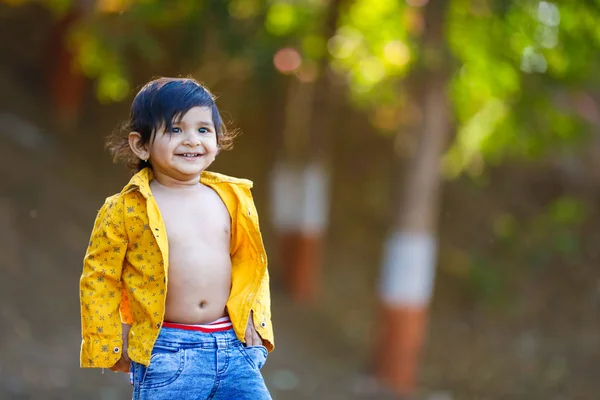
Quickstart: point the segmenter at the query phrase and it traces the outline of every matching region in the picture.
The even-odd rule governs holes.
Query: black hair
[[[213,123],[215,128],[219,149],[227,150],[231,148],[235,134],[228,132],[215,102],[215,96],[206,88],[194,79],[188,78],[166,78],[162,77],[149,82],[143,86],[132,102],[129,120],[121,131],[112,135],[107,139],[106,146],[112,154],[115,162],[124,161],[133,169],[140,170],[147,166],[150,166],[149,162],[140,159],[134,154],[129,145],[128,138],[129,132],[135,131],[140,134],[142,144],[150,143],[154,138],[158,129],[164,128],[166,132],[171,133],[173,122],[182,118],[193,107],[206,107],[211,110]]]

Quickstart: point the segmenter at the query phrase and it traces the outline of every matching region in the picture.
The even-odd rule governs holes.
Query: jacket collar
[[[150,183],[154,176],[153,171],[148,166],[134,175],[123,189],[121,193],[126,193],[135,190],[137,190],[146,198],[152,197],[152,193],[150,187]],[[200,178],[200,182],[207,185],[225,183],[235,184],[247,187],[248,189],[252,188],[253,184],[251,180],[230,177],[222,174],[207,171],[203,171]]]

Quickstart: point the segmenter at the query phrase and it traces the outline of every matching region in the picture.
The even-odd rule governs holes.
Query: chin
[[[178,171],[180,173],[187,176],[200,175],[204,170],[207,166],[201,165],[203,166],[191,166],[187,168],[179,168]]]
[[[188,176],[192,176],[201,174],[211,163],[203,162],[199,162],[197,163],[192,163],[182,164],[178,163],[171,165],[171,169],[175,172],[182,175]],[[205,159],[201,161],[206,161]]]
[[[182,175],[182,176],[189,177],[199,176],[202,173],[203,169],[198,168],[196,169],[190,169],[182,170],[178,170],[178,173]]]

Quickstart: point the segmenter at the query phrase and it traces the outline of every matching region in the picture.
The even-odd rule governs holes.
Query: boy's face
[[[180,121],[173,121],[173,129],[171,133],[165,132],[164,128],[157,130],[154,140],[147,145],[153,170],[157,177],[162,174],[176,180],[186,181],[197,179],[201,172],[207,168],[214,160],[218,152],[216,129],[213,122],[211,109],[207,107],[194,107],[189,110]]]

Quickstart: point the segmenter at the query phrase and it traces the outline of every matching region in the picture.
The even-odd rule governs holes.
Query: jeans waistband
[[[183,349],[188,348],[223,348],[237,346],[241,344],[233,329],[215,332],[206,332],[193,330],[181,329],[169,327],[162,327],[156,341],[155,346],[163,346],[179,348]]]

